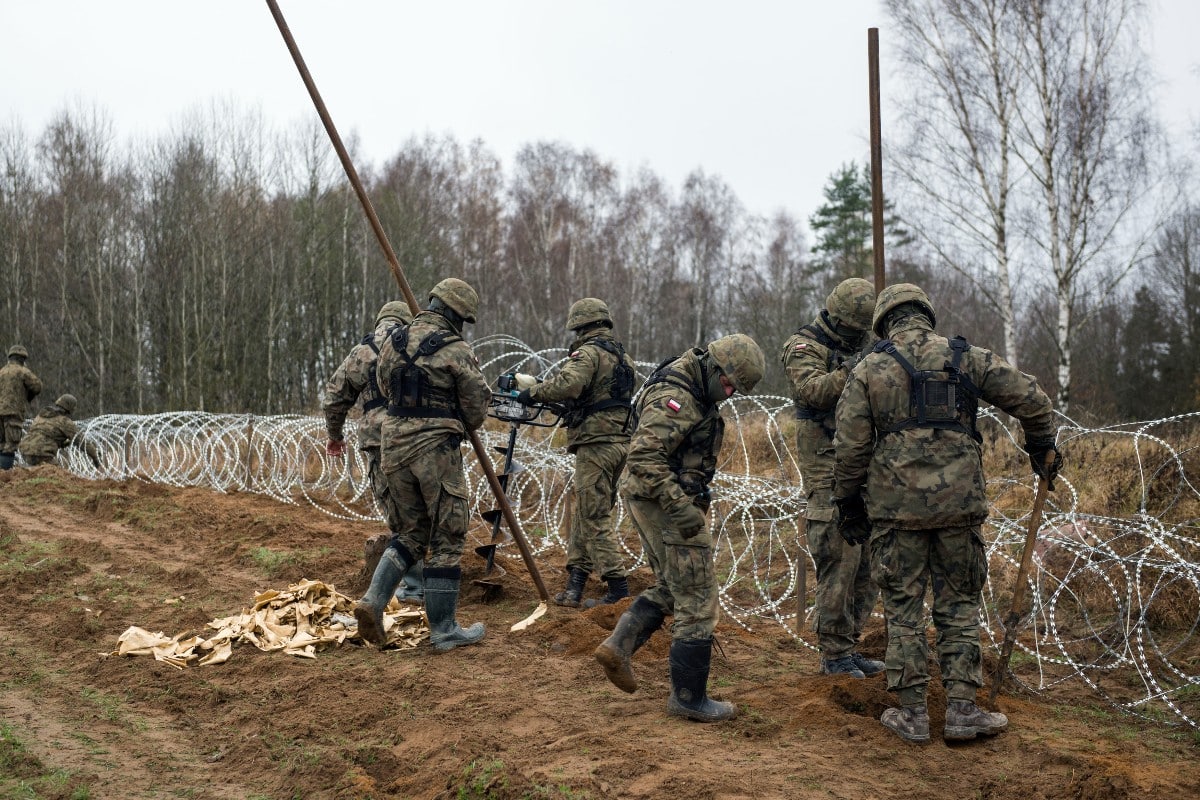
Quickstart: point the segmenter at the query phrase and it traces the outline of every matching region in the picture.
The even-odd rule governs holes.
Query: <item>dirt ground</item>
[[[659,632],[634,659],[641,689],[630,696],[609,685],[591,655],[625,605],[584,611],[556,608],[524,632],[508,628],[536,607],[537,594],[519,562],[509,562],[502,597],[489,603],[469,580],[482,574],[482,561],[467,549],[460,622],[485,621],[489,631],[483,644],[439,654],[427,646],[391,653],[345,643],[308,660],[238,645],[226,664],[177,669],[148,657],[104,657],[131,624],[174,636],[251,606],[255,593],[312,577],[355,597],[361,591],[363,542],[378,526],[335,520],[309,507],[283,505],[269,499],[131,482],[87,482],[49,465],[0,473],[0,586],[10,609],[0,619],[0,798],[684,798],[688,800],[796,798],[1032,798],[1086,800],[1200,797],[1199,738],[1193,731],[1146,724],[1113,711],[1078,684],[1042,696],[1000,697],[1011,729],[993,738],[949,747],[936,736],[927,747],[903,743],[876,721],[893,700],[881,677],[860,681],[818,675],[816,657],[772,624],[750,632],[725,623],[717,631],[725,656],[715,655],[710,692],[739,706],[741,714],[729,724],[704,725],[666,717],[668,636]],[[562,587],[561,563],[539,564],[551,593]],[[874,621],[863,650],[882,657],[882,624]],[[930,722],[938,732],[944,716],[944,694],[933,693]],[[632,588],[645,588],[650,575],[638,572]]]

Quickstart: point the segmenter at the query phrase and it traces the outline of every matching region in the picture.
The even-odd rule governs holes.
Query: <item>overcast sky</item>
[[[343,139],[358,136],[362,158],[378,166],[412,135],[450,133],[463,143],[478,137],[509,166],[521,144],[552,139],[595,152],[627,174],[645,164],[677,188],[696,167],[724,179],[752,213],[769,214],[781,206],[805,221],[822,201],[821,188],[841,163],[868,160],[867,29],[879,26],[882,55],[883,135],[888,136],[891,81],[887,21],[876,0],[342,0],[279,0],[281,9]],[[80,106],[104,111],[121,139],[169,134],[192,111],[230,100],[281,128],[315,119],[315,112],[266,4],[261,0],[0,0],[0,123],[16,122],[35,137],[57,111]],[[1200,116],[1200,57],[1194,43],[1200,32],[1200,1],[1150,0],[1155,27],[1148,47],[1162,79],[1160,107],[1182,146],[1187,123]]]

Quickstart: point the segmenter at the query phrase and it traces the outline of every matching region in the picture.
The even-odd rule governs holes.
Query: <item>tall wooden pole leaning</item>
[[[276,0],[267,0],[267,4],[273,16],[344,169],[360,201],[378,241],[387,258],[394,277],[413,315],[421,310],[338,133],[278,6]],[[518,630],[546,612],[549,596],[533,557],[532,552],[516,518],[479,437],[476,431],[469,431],[468,435],[480,464],[507,523],[542,602],[532,615],[512,627]]]
[[[869,27],[868,36],[870,118],[871,186],[873,256],[875,290],[877,294],[882,291],[885,285],[884,248],[884,205],[882,179],[882,163],[878,29]]]

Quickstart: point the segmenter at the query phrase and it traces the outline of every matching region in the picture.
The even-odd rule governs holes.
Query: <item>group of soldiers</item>
[[[926,292],[911,284],[889,285],[877,298],[870,282],[856,278],[838,284],[815,319],[786,340],[780,357],[797,407],[797,454],[806,494],[806,536],[818,572],[814,620],[823,673],[861,678],[883,672],[901,704],[884,712],[881,723],[908,741],[928,742],[925,595],[930,586],[938,655],[948,699],[944,739],[956,740],[997,733],[1008,725],[1004,715],[978,708],[975,693],[983,685],[978,600],[988,571],[980,530],[987,509],[975,413],[981,400],[1014,416],[1023,427],[1031,466],[1052,485],[1061,463],[1055,444],[1051,402],[1034,380],[986,349],[934,334],[935,312]],[[731,719],[737,707],[706,694],[720,597],[707,518],[724,427],[720,406],[736,392],[750,394],[766,372],[763,351],[751,337],[737,332],[662,361],[638,390],[633,363],[614,334],[613,318],[603,300],[585,297],[570,306],[565,327],[573,338],[566,363],[549,379],[515,373],[519,403],[555,404],[575,461],[565,588],[553,600],[565,607],[609,605],[629,596],[628,579],[612,527],[617,495],[624,499],[656,581],[632,601],[594,655],[612,683],[628,693],[638,689],[630,658],[671,617],[669,714],[708,723]],[[357,344],[327,384],[324,404],[330,456],[344,455],[343,430],[349,409],[362,402],[358,447],[366,454],[371,485],[392,535],[354,612],[363,640],[385,644],[384,610],[393,596],[424,599],[433,647],[441,651],[481,641],[483,623],[463,627],[455,620],[469,510],[460,444],[486,417],[492,391],[462,330],[478,313],[478,295],[467,282],[449,277],[430,290],[428,307],[410,319],[407,305],[392,301],[380,310],[374,331]],[[857,652],[862,630],[881,593],[889,638],[884,662]],[[601,597],[582,599],[593,572],[607,585]]]
[[[27,465],[32,466],[48,463],[54,459],[60,449],[73,444],[82,447],[93,464],[99,466],[98,451],[92,442],[77,438],[78,428],[72,417],[77,405],[77,399],[72,394],[62,394],[54,402],[42,408],[31,423],[28,433],[25,432],[25,416],[29,406],[43,390],[42,380],[26,365],[30,354],[23,345],[15,344],[7,352],[7,362],[0,370],[0,422],[3,438],[0,448],[0,471],[13,468],[18,452]]]

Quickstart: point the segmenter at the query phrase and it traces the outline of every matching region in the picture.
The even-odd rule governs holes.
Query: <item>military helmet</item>
[[[931,302],[925,292],[916,285],[908,283],[901,283],[885,287],[878,297],[871,326],[876,335],[880,337],[886,337],[887,333],[884,329],[886,318],[889,312],[901,305],[908,303],[913,303],[922,307],[927,314],[932,324],[936,325],[934,309]]]
[[[871,325],[876,300],[873,283],[861,278],[851,278],[841,282],[835,287],[826,300],[826,309],[830,316],[857,330],[866,331]]]
[[[759,345],[748,335],[739,333],[723,337],[710,343],[707,349],[712,359],[731,382],[736,390],[744,395],[750,393],[765,374],[765,358]]]
[[[611,327],[613,323],[609,309],[605,302],[599,299],[588,297],[576,301],[570,308],[567,316],[566,327],[567,331],[574,331],[592,323],[605,322]]]
[[[73,413],[77,405],[77,400],[72,394],[63,394],[56,399],[55,404],[69,414]]]
[[[17,357],[27,359],[28,357],[28,352],[24,346],[19,344],[15,344],[8,349],[7,354],[8,358]]]
[[[407,303],[403,301],[389,301],[382,306],[377,315],[375,321],[376,328],[386,319],[393,319],[403,324],[407,324],[412,321],[413,316]]]
[[[447,278],[438,282],[430,292],[430,299],[436,298],[455,312],[467,322],[475,323],[478,309],[479,299],[477,292],[465,281],[455,278]]]

